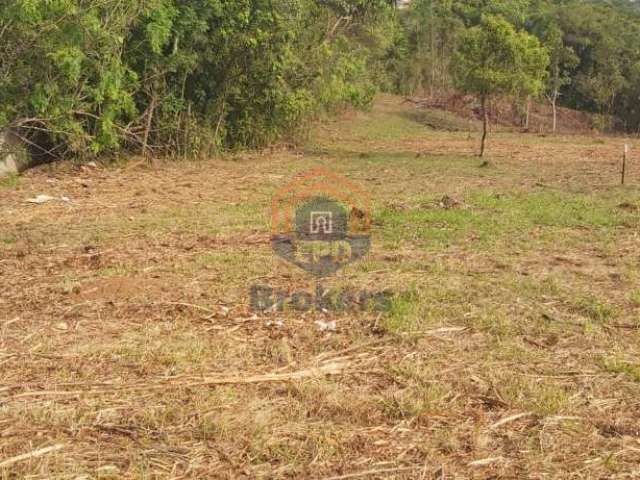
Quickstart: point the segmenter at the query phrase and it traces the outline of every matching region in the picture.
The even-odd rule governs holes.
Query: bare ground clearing
[[[620,157],[625,141],[640,153],[640,141],[619,138],[497,133],[490,138],[491,168],[478,168],[476,135],[428,130],[418,120],[412,107],[392,97],[382,97],[371,112],[347,115],[318,128],[307,148],[200,162],[91,168],[62,165],[39,169],[0,186],[0,275],[0,478],[313,478],[477,479],[500,478],[640,478],[640,187],[640,156],[633,154],[626,188],[618,186]],[[248,307],[249,285],[257,282],[289,290],[312,287],[311,278],[273,256],[268,240],[270,195],[299,172],[321,165],[351,178],[370,192],[375,204],[372,254],[327,283],[332,287],[392,288],[399,294],[386,316],[277,313],[256,316]],[[39,193],[71,199],[38,205],[24,202]],[[314,320],[336,320],[336,332],[320,331]],[[457,201],[451,209],[441,207],[444,195]]]

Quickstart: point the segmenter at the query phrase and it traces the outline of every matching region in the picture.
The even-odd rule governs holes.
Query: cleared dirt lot
[[[317,128],[306,148],[192,163],[85,167],[63,165],[34,171],[0,186],[0,478],[606,478],[640,477],[640,270],[640,156],[633,152],[626,188],[618,186],[620,158],[624,142],[640,153],[640,141],[619,138],[495,133],[488,144],[493,166],[479,169],[476,134],[429,130],[411,105],[383,96],[371,112],[348,115]],[[258,283],[288,290],[313,289],[313,278],[273,255],[269,240],[270,199],[275,191],[300,173],[318,165],[343,175],[367,189],[374,201],[373,249],[369,256],[326,282],[326,288],[390,288],[397,293],[390,312],[349,314],[278,312],[258,315],[249,309],[249,286]],[[38,194],[69,198],[37,205],[24,202]],[[315,321],[336,321],[337,331],[323,331]]]

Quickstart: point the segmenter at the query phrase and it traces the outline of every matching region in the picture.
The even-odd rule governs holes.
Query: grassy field
[[[306,148],[234,156],[203,162],[146,165],[135,161],[98,167],[63,164],[2,181],[0,192],[0,478],[61,479],[305,478],[312,479],[615,479],[640,478],[640,156],[640,141],[633,140],[628,186],[618,186],[623,138],[494,133],[489,144],[492,167],[479,168],[477,133],[429,129],[424,123],[473,126],[442,114],[420,112],[392,97],[381,97],[371,112],[346,115],[316,128]],[[389,312],[348,314],[279,312],[257,314],[249,309],[249,286],[258,283],[290,291],[313,288],[313,278],[273,254],[269,241],[271,196],[303,171],[320,166],[349,178],[370,192],[374,205],[371,254],[326,282],[328,288],[392,289],[396,293]],[[69,198],[37,205],[24,202],[38,194]],[[336,321],[336,331],[322,331],[317,321]]]

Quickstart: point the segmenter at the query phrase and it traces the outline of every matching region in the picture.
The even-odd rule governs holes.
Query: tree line
[[[303,134],[310,119],[348,106],[368,107],[378,89],[405,94],[462,91],[475,95],[486,115],[486,103],[495,95],[508,96],[525,106],[534,99],[600,114],[604,127],[640,131],[640,7],[632,0],[412,0],[408,8],[399,10],[393,0],[6,0],[0,12],[0,130],[10,129],[34,150],[49,156],[94,155],[120,151],[177,156],[208,155],[220,149],[261,146]]]
[[[220,148],[258,147],[297,133],[310,117],[348,105],[365,106],[373,99],[384,64],[382,52],[391,47],[387,32],[393,30],[393,4],[392,0],[91,0],[4,0],[0,13],[0,129],[9,129],[42,155],[95,154],[122,151],[168,155],[206,155]]]
[[[552,130],[556,129],[555,110],[558,105],[598,114],[599,124],[593,126],[602,129],[614,129],[637,133],[640,126],[640,4],[633,0],[412,0],[411,6],[400,19],[403,34],[389,54],[391,68],[396,72],[394,89],[405,93],[426,92],[430,94],[458,89],[484,96],[482,82],[489,82],[496,92],[510,95],[526,109],[526,103],[532,99],[549,102],[555,112]]]

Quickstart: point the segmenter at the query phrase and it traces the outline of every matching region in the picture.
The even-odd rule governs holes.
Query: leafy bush
[[[277,140],[299,128],[316,113],[345,105],[367,106],[376,90],[377,60],[388,44],[385,26],[392,21],[390,1],[336,0],[321,2],[310,0],[93,0],[10,0],[0,13],[0,128],[12,128],[28,142],[56,156],[66,153],[99,153],[120,148],[173,155],[207,154],[220,147],[260,146]]]

